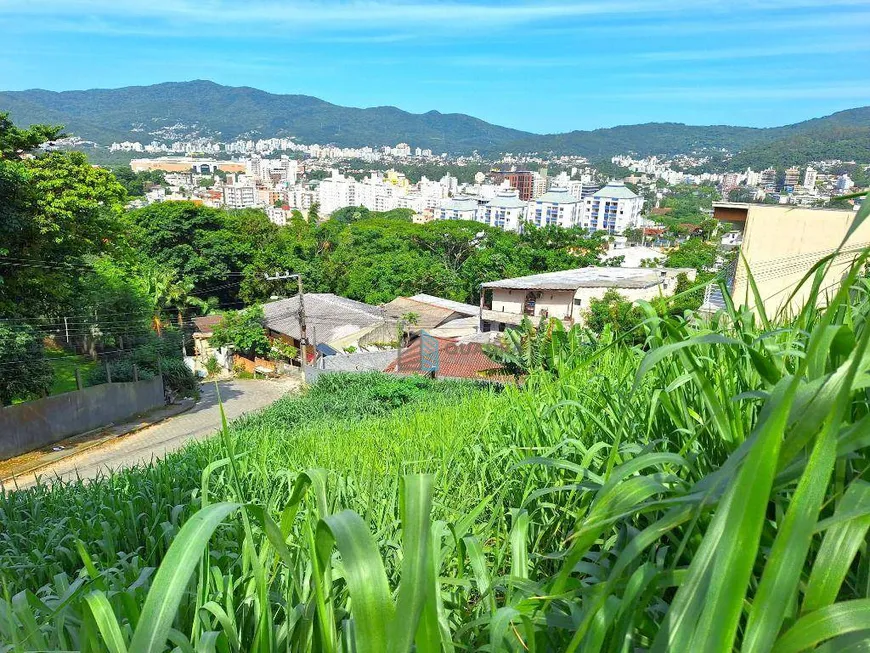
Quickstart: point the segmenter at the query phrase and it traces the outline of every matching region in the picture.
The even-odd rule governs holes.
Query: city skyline
[[[782,125],[870,103],[870,86],[854,73],[870,64],[870,45],[841,31],[870,25],[870,5],[850,0],[754,3],[627,2],[616,6],[601,2],[489,3],[341,2],[271,3],[118,2],[79,0],[26,3],[15,0],[0,3],[0,18],[10,62],[0,73],[2,90],[105,88],[204,78],[224,84],[255,87],[276,93],[300,93],[347,106],[393,105],[418,114],[431,110],[465,113],[499,125],[543,133],[659,121],[756,126]]]

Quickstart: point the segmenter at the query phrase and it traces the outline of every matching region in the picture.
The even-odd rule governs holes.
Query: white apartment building
[[[435,214],[436,219],[441,220],[475,220],[477,216],[478,203],[475,198],[467,197],[458,197],[455,198],[443,200],[436,209]]]
[[[257,188],[252,185],[226,185],[223,189],[223,199],[224,205],[232,209],[251,208],[259,206]]]
[[[585,228],[592,230],[603,230],[618,235],[623,233],[625,229],[640,223],[643,204],[643,199],[630,190],[623,182],[615,181],[609,183],[603,188],[585,200],[582,224]]]
[[[809,166],[806,170],[804,175],[803,182],[803,187],[809,190],[813,190],[815,188],[817,180],[817,171],[813,167]]]
[[[354,179],[345,177],[337,169],[333,169],[329,178],[321,180],[317,192],[321,213],[327,215],[343,207],[365,205],[357,198],[356,187],[357,183]]]
[[[528,212],[526,218],[527,222],[538,227],[552,226],[553,225],[565,228],[570,228],[579,224],[582,216],[582,205],[580,200],[571,195],[566,188],[553,188],[528,203]]]
[[[527,203],[519,199],[518,192],[511,189],[503,189],[494,198],[479,207],[477,211],[477,219],[482,223],[509,231],[521,231],[527,208]]]

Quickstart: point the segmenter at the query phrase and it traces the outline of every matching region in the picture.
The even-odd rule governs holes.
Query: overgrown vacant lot
[[[650,310],[641,347],[606,332],[598,338],[577,328],[555,334],[540,366],[520,388],[491,389],[465,384],[371,376],[328,376],[301,399],[288,399],[227,429],[219,438],[190,447],[154,467],[124,472],[91,484],[39,488],[7,495],[0,506],[0,560],[6,596],[0,604],[0,638],[14,650],[77,649],[121,651],[202,650],[451,651],[474,650],[679,651],[864,650],[870,635],[870,562],[866,540],[870,519],[868,380],[870,374],[867,283],[857,265],[840,293],[820,312],[814,302],[787,322],[732,309],[708,322],[658,317]]]

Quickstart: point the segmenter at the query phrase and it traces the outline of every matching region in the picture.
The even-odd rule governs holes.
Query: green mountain
[[[382,146],[405,142],[437,152],[533,152],[584,155],[595,161],[623,153],[666,156],[702,150],[723,149],[736,154],[726,165],[734,167],[801,164],[812,160],[836,158],[870,162],[870,107],[862,107],[782,127],[760,128],[721,125],[694,126],[677,123],[650,123],[584,131],[541,135],[494,125],[464,114],[410,113],[391,106],[364,108],[341,107],[310,96],[273,94],[247,87],[227,87],[206,80],[112,89],[57,92],[39,90],[0,92],[0,111],[9,111],[17,124],[47,123],[64,125],[68,133],[105,145],[114,141],[163,141],[195,136],[209,136],[226,140],[288,136],[304,143],[330,143],[341,146]]]
[[[314,97],[301,95],[278,95],[247,87],[226,87],[206,80],[148,86],[61,92],[34,90],[0,93],[0,110],[10,112],[17,123],[45,122],[64,125],[68,133],[103,144],[129,140],[144,142],[194,135],[212,136],[227,140],[242,138],[294,137],[302,143],[331,143],[344,147],[392,145],[406,141],[417,147],[454,152],[498,148],[504,143],[531,135],[526,132],[493,125],[464,114],[444,114],[434,111],[423,114],[412,114],[390,106],[360,109],[334,105]]]

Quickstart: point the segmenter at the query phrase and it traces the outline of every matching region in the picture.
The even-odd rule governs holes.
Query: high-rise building
[[[790,189],[792,190],[799,185],[800,177],[800,169],[797,167],[790,167],[785,170],[784,181],[783,185],[786,189]]]
[[[817,179],[817,171],[813,167],[809,166],[806,170],[804,176],[803,184],[804,188],[811,190],[815,188],[816,183]]]
[[[520,199],[524,201],[529,201],[534,197],[535,185],[535,173],[531,171],[499,171],[492,174],[496,184],[499,184],[506,179],[510,187],[516,190]]]
[[[491,200],[478,208],[477,215],[477,220],[488,225],[510,231],[520,231],[525,215],[527,203],[521,200],[515,190],[502,190]]]
[[[775,168],[768,168],[760,172],[759,185],[766,189],[774,190],[776,182],[777,173]]]
[[[601,230],[607,231],[613,234],[622,234],[626,228],[639,224],[644,199],[629,189],[622,181],[613,181],[586,199],[581,223],[584,227],[594,231]]]
[[[573,196],[564,188],[552,188],[529,204],[527,219],[528,222],[538,227],[553,226],[568,228],[576,226],[580,224],[583,210],[581,202]]]
[[[252,185],[226,185],[223,189],[223,201],[225,206],[234,209],[250,208],[258,206],[258,196],[256,187]]]

